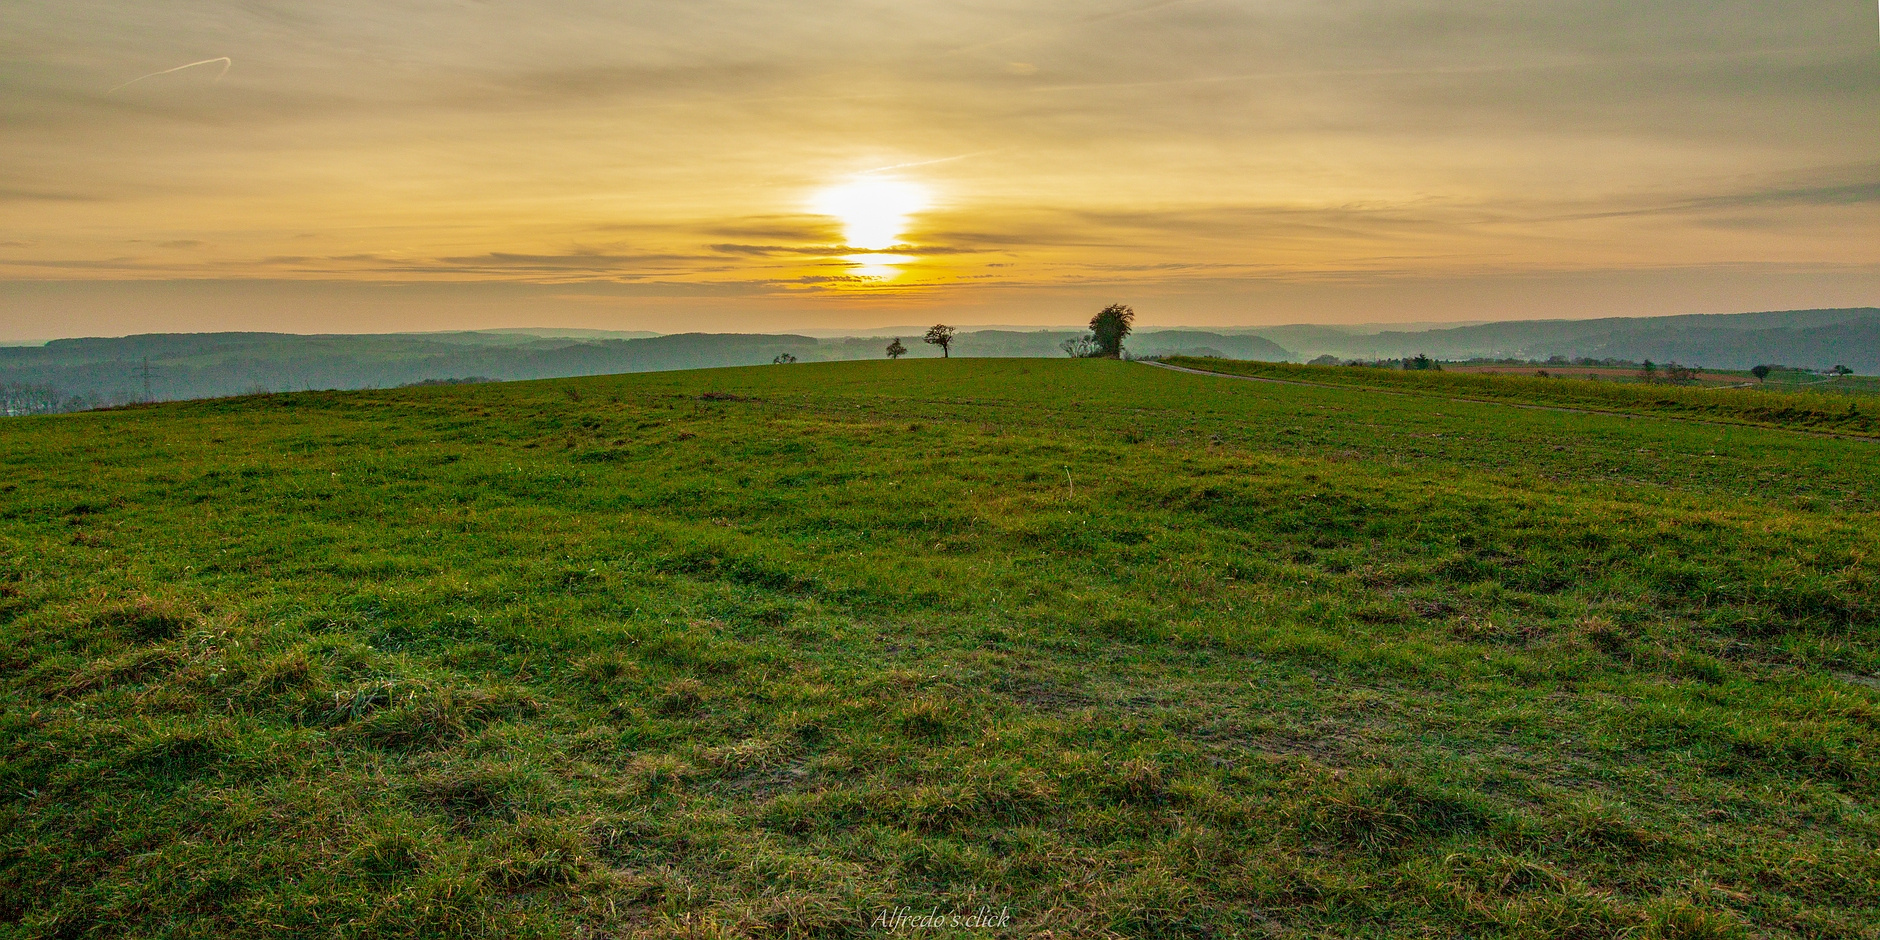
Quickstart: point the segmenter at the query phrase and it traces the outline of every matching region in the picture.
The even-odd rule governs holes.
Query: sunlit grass
[[[1880,828],[1874,819],[1880,455],[1871,444],[1767,430],[1547,411],[1346,389],[1244,383],[1103,361],[959,360],[786,366],[382,392],[288,394],[8,422],[0,447],[0,928],[25,936],[866,936],[880,912],[1010,910],[1010,935],[1862,936],[1880,925]]]
[[[1491,401],[1550,405],[1814,431],[1880,436],[1880,403],[1867,400],[1862,386],[1850,383],[1832,385],[1834,392],[1778,383],[1769,386],[1724,388],[1637,381],[1601,381],[1575,377],[1484,374],[1455,371],[1425,371],[1342,366],[1319,366],[1193,357],[1170,357],[1167,362],[1183,368],[1272,379],[1454,396]]]

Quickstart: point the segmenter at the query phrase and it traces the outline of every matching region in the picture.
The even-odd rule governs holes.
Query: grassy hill
[[[1005,916],[1001,936],[1873,936],[1880,928],[1880,554],[1880,446],[1790,431],[1224,379],[1110,361],[956,359],[782,366],[351,393],[296,393],[10,420],[0,450],[0,936],[877,936],[895,912]]]

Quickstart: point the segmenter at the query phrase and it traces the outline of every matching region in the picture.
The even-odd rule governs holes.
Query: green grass
[[[1825,376],[1810,371],[1785,369],[1772,372],[1761,386],[1773,390],[1795,390],[1843,395],[1858,395],[1865,396],[1880,395],[1880,377],[1855,375]]]
[[[1305,365],[1211,358],[1170,357],[1168,363],[1185,368],[1243,376],[1485,400],[1656,415],[1880,438],[1880,403],[1854,400],[1853,384],[1836,393],[1756,388],[1723,388],[1572,378],[1437,371],[1406,371],[1366,367]]]
[[[1009,912],[1005,936],[1387,936],[1870,937],[1880,933],[1880,650],[1880,447],[1788,432],[1220,379],[1107,361],[926,360],[791,366],[376,392],[289,394],[7,421],[0,434],[0,937],[869,936],[884,912]]]

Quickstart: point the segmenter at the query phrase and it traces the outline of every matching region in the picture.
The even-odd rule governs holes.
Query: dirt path
[[[1701,424],[1726,428],[1742,428],[1782,432],[1802,435],[1868,443],[1880,443],[1880,438],[1832,432],[1815,431],[1743,422],[1733,422],[1673,415],[1628,413],[1620,411],[1522,403],[1496,399],[1463,398],[1440,394],[1331,383],[1321,383],[1207,371],[1147,360],[1133,360],[1154,367],[1200,376],[1335,390],[1351,390],[1462,403],[1500,405],[1522,409],[1575,414],[1610,416],[1634,420],[1654,419]]]

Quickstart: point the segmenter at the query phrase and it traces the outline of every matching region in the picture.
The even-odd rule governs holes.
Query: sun
[[[926,188],[914,183],[881,177],[861,177],[817,192],[812,203],[812,212],[840,219],[844,230],[844,242],[847,247],[875,251],[891,248],[900,244],[910,216],[927,208],[931,200]]]

